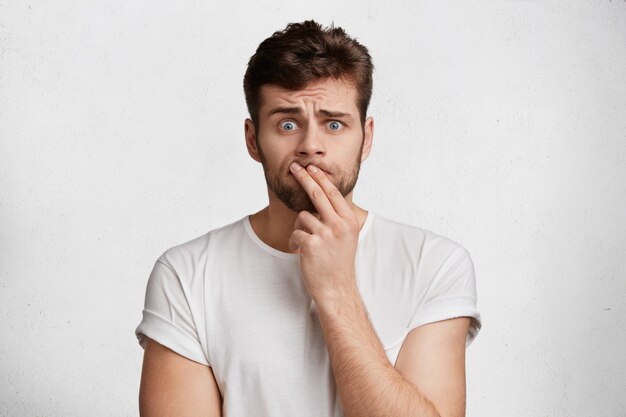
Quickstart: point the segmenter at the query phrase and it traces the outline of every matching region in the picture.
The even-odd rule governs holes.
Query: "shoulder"
[[[419,254],[420,258],[433,260],[438,259],[442,261],[452,256],[469,256],[468,252],[461,244],[454,240],[425,228],[396,221],[377,215],[376,215],[372,223],[370,232],[371,238],[379,243],[383,243],[388,246],[397,250],[405,250],[414,254]]]
[[[159,256],[156,263],[161,263],[170,269],[176,272],[190,272],[203,262],[216,246],[221,246],[226,242],[238,239],[244,230],[243,218],[236,221],[212,230],[202,235],[169,248]]]

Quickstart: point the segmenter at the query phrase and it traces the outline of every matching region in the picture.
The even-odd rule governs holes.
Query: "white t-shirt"
[[[341,406],[315,305],[302,282],[298,255],[279,251],[262,242],[252,229],[248,216],[238,221],[168,250],[158,259],[148,281],[143,319],[135,331],[140,344],[145,347],[145,336],[196,362],[211,366],[223,399],[223,416],[272,417],[296,416],[303,417],[343,416]],[[410,331],[421,325],[455,317],[467,316],[472,318],[466,341],[467,348],[481,327],[480,315],[476,307],[477,298],[473,264],[467,251],[458,243],[421,228],[401,224],[376,216],[370,212],[360,232],[356,260],[357,285],[370,318],[391,363],[395,364],[401,345]]]

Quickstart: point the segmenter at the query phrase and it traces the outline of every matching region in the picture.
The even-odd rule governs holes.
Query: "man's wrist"
[[[314,298],[318,311],[323,314],[333,317],[336,317],[345,313],[346,309],[350,309],[352,312],[356,307],[357,309],[362,301],[358,288],[354,279],[352,279],[351,283],[341,288],[334,288]]]

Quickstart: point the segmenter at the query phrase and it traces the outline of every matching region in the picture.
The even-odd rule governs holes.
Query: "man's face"
[[[373,121],[369,118],[361,125],[359,111],[356,104],[357,92],[351,83],[333,79],[323,79],[311,83],[301,90],[292,91],[273,85],[265,85],[261,88],[262,104],[259,113],[259,125],[255,131],[250,120],[246,120],[246,138],[251,155],[262,164],[271,199],[275,197],[295,212],[304,210],[314,213],[318,212],[309,197],[290,171],[289,166],[294,161],[305,167],[311,163],[323,170],[344,197],[350,195],[356,183],[361,163],[368,155],[372,139]]]

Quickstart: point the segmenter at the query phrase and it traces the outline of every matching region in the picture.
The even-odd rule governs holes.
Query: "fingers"
[[[289,239],[289,248],[295,251],[300,249],[301,247],[305,245],[307,240],[312,236],[307,233],[299,229],[295,229],[292,233]]]
[[[297,180],[298,180],[305,191],[309,196],[312,202],[323,219],[332,217],[335,211],[324,191],[308,172],[302,166],[295,162],[290,165],[290,168],[292,173]]]
[[[308,211],[301,211],[297,217],[294,226],[294,230],[289,240],[289,247],[293,250],[298,250],[305,246],[313,234],[320,233],[324,227],[321,221]]]
[[[323,219],[327,219],[337,214],[341,217],[348,217],[353,216],[353,211],[341,193],[325,174],[324,172],[313,165],[308,165],[307,169],[302,169],[304,168],[294,161],[290,167],[292,173],[300,183],[311,199]]]
[[[307,171],[315,180],[320,186],[324,192],[325,195],[333,207],[335,212],[341,217],[354,216],[353,211],[341,193],[322,170],[313,165],[307,165]]]
[[[321,221],[308,211],[301,211],[296,218],[294,226],[294,230],[299,229],[309,233],[319,233],[324,226]]]

